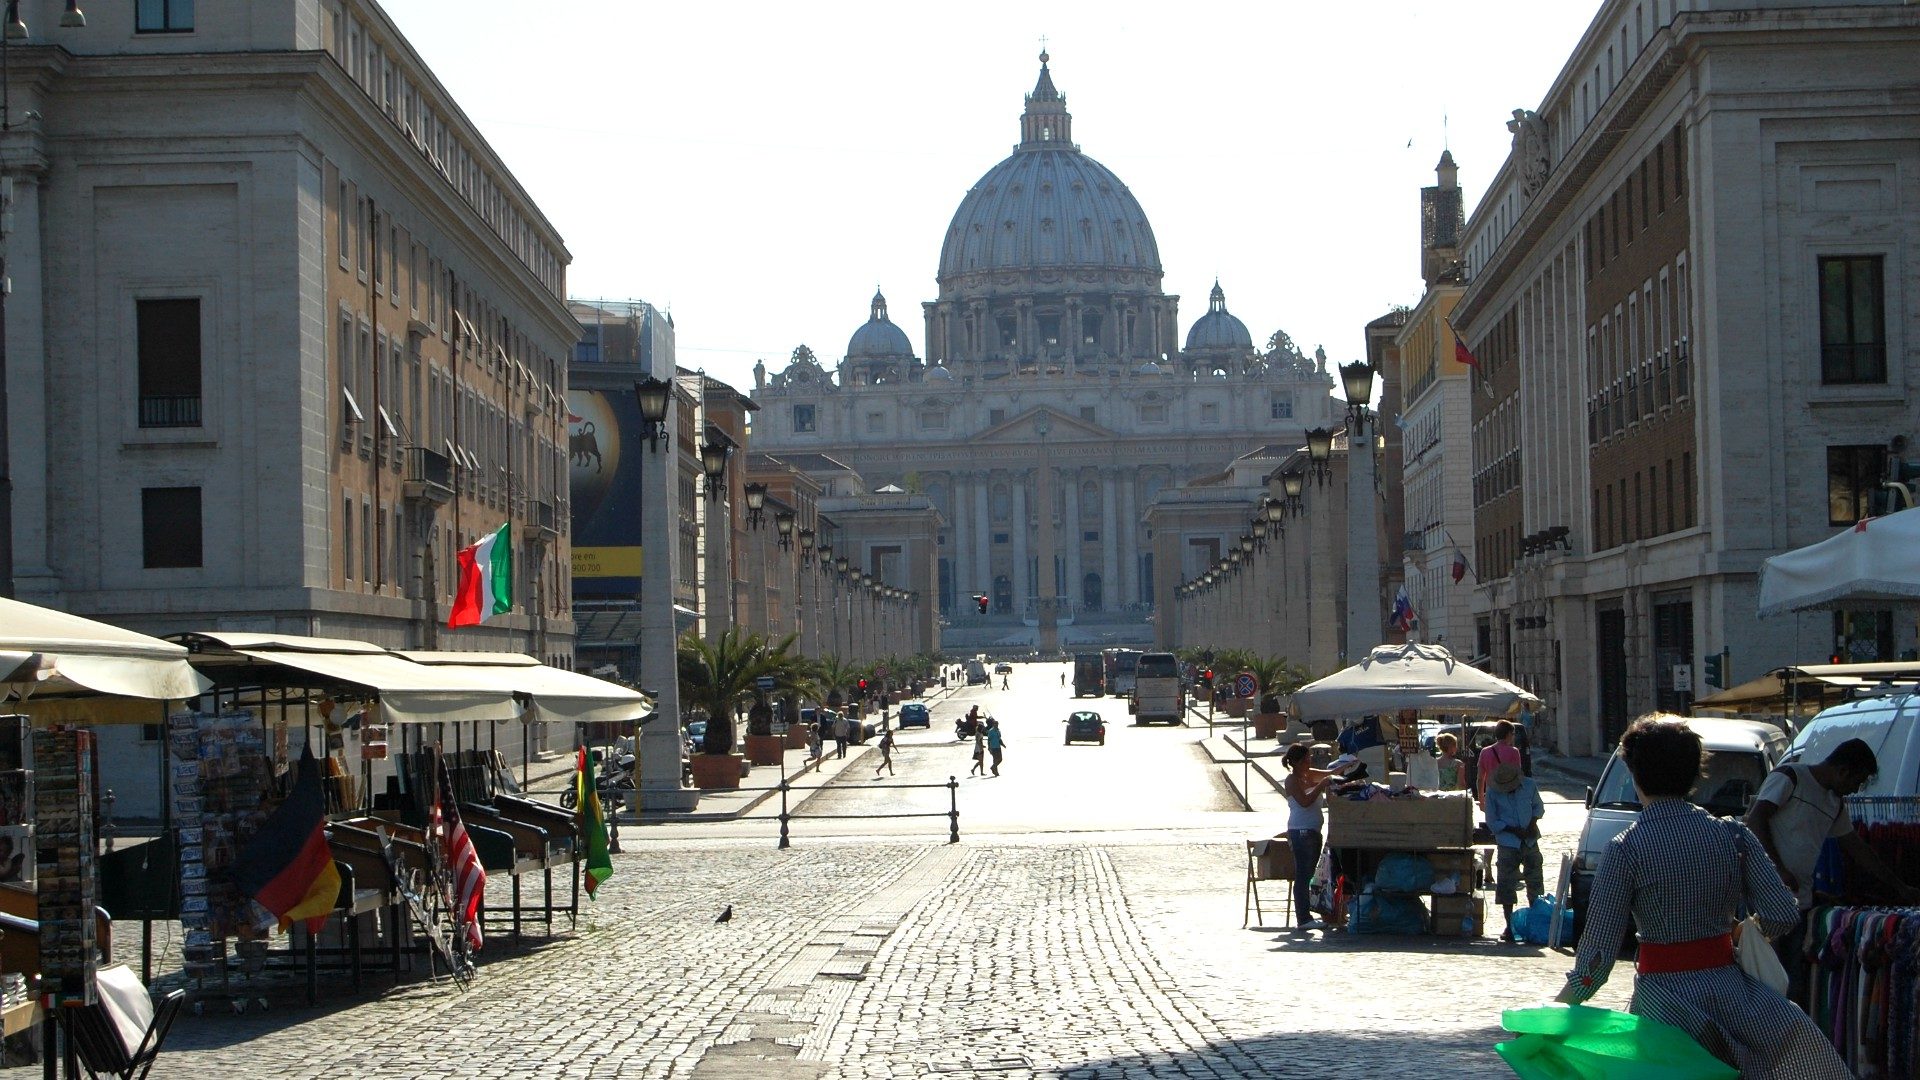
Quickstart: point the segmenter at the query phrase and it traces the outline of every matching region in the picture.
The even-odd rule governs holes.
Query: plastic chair
[[[185,998],[185,990],[174,990],[160,1000],[138,1046],[130,1053],[108,1006],[99,1000],[90,1005],[61,1006],[58,1014],[87,1073],[96,1080],[103,1075],[118,1077],[122,1080],[144,1080],[158,1056],[168,1032]]]
[[[1247,840],[1247,864],[1245,890],[1243,897],[1243,930],[1250,925],[1247,917],[1249,910],[1265,925],[1265,919],[1258,887],[1260,880],[1284,882],[1282,907],[1288,920],[1293,916],[1293,886],[1294,875],[1290,847],[1284,836],[1269,839]],[[1266,856],[1273,873],[1262,875],[1261,859]]]

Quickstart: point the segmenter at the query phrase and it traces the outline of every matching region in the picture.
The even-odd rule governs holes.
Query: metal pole
[[[950,775],[947,786],[949,790],[950,800],[950,809],[948,815],[950,819],[950,831],[949,844],[958,844],[960,839],[959,826],[959,812],[957,806],[957,777]]]
[[[1243,781],[1241,791],[1244,810],[1251,812],[1250,793],[1250,747],[1248,737],[1247,713],[1243,712],[1241,717],[1242,721],[1242,735]]]
[[[784,761],[783,764],[783,773],[780,783],[781,808],[779,816],[780,835],[777,847],[782,850],[790,848],[789,823],[791,817],[788,804],[789,781],[784,774]]]

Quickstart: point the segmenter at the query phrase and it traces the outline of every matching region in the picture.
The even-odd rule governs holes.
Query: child
[[[1441,733],[1435,736],[1434,743],[1439,752],[1438,762],[1439,790],[1446,791],[1463,790],[1465,786],[1464,773],[1464,762],[1457,757],[1458,743],[1457,737],[1450,733]]]
[[[881,762],[876,768],[876,779],[884,768],[889,776],[894,774],[891,758],[892,751],[894,746],[894,737],[891,728],[883,731],[878,745],[881,752]]]

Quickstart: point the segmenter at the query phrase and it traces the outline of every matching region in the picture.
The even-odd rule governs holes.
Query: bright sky
[[[942,236],[969,186],[1012,150],[1043,35],[1082,150],[1114,171],[1142,203],[1159,244],[1167,292],[1180,295],[1181,335],[1202,313],[1215,275],[1258,343],[1284,328],[1306,352],[1323,343],[1334,363],[1363,356],[1365,323],[1420,296],[1418,192],[1447,144],[1458,162],[1470,212],[1510,149],[1510,110],[1537,106],[1598,7],[1596,0],[1348,0],[1229,4],[977,0],[968,4],[643,2],[634,0],[382,0],[385,8],[564,237],[573,257],[568,288],[575,298],[644,299],[673,312],[681,363],[750,389],[755,358],[778,370],[801,342],[831,364],[863,322],[876,284],[923,356],[922,301],[933,299]]]

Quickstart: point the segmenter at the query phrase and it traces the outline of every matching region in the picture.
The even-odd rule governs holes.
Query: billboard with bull
[[[644,426],[634,394],[578,389],[568,390],[568,441],[571,509],[573,594],[583,598],[638,598],[642,571],[641,490],[644,441],[639,435]]]

